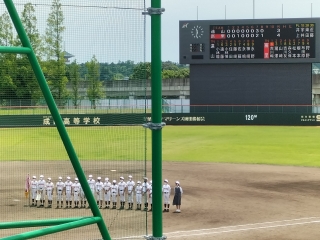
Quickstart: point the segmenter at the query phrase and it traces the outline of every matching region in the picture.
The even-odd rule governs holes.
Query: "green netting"
[[[144,1],[140,0],[77,1],[71,0],[63,0],[50,2],[43,0],[35,0],[31,1],[17,0],[15,4],[45,76],[86,176],[93,175],[94,180],[101,176],[103,183],[108,176],[110,182],[124,176],[124,181],[128,182],[128,176],[132,175],[135,182],[142,180],[146,173],[146,130],[142,128],[147,113],[145,83],[145,17],[141,14],[144,8]],[[2,197],[0,201],[1,221],[14,221],[91,216],[91,209],[56,209],[57,192],[55,187],[53,195],[52,208],[29,207],[32,203],[31,191],[25,198],[25,186],[27,174],[39,178],[42,174],[47,182],[49,176],[55,186],[60,176],[66,181],[68,175],[73,183],[76,176],[60,138],[54,122],[26,55],[0,53],[0,95],[1,167]],[[102,209],[102,214],[112,239],[129,237],[140,239],[147,231],[147,212],[136,209],[136,200],[134,196],[133,210],[118,210],[120,205],[118,196],[117,203],[117,210]],[[4,4],[0,2],[0,46],[22,46],[18,38]],[[99,239],[101,236],[97,226],[93,224],[88,226],[44,237],[40,239]],[[0,237],[6,236],[34,229],[1,229]],[[44,206],[48,206],[47,195]],[[125,209],[129,206],[126,198]],[[104,199],[102,207],[106,206]]]

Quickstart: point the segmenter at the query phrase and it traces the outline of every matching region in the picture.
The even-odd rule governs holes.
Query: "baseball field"
[[[320,128],[313,127],[229,126],[182,126],[176,127],[168,126],[163,129],[163,178],[167,178],[172,187],[175,180],[179,180],[183,189],[181,214],[172,213],[175,207],[171,205],[171,212],[163,214],[164,233],[170,239],[312,239],[319,239],[320,235],[318,231],[320,220],[319,200],[320,196],[320,174],[319,165],[320,153],[319,142]],[[53,177],[54,183],[59,175],[75,177],[75,175],[55,128],[14,128],[1,130],[1,172],[0,176],[1,188],[0,208],[2,221],[10,221],[92,215],[88,209],[41,209],[25,207],[28,202],[24,197],[24,181],[27,173]],[[101,175],[116,179],[120,175],[132,174],[135,181],[141,180],[144,173],[144,151],[138,154],[126,154],[135,148],[140,147],[146,143],[147,175],[151,180],[150,158],[151,138],[149,129],[145,140],[144,129],[131,131],[117,127],[89,127],[85,128],[67,128],[86,174]],[[152,213],[139,211],[102,210],[111,236],[118,239],[138,239],[147,229],[150,235]],[[90,226],[41,238],[42,239],[99,239],[99,233],[96,226]],[[23,230],[1,230],[0,237]]]

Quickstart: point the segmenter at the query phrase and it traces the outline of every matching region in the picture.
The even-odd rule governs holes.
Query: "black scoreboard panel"
[[[312,105],[312,73],[311,64],[307,63],[289,64],[240,64],[227,64],[190,64],[190,105],[204,106],[209,105],[301,105]]]
[[[320,61],[320,48],[316,48],[316,40],[320,38],[320,18],[306,18],[302,19],[269,19],[247,20],[216,20],[186,21],[180,21],[180,63],[187,64],[222,63],[220,64],[231,63],[311,63]]]

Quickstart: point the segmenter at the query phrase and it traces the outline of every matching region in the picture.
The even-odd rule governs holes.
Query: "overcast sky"
[[[74,55],[78,62],[85,62],[90,60],[95,54],[99,62],[114,62],[130,60],[135,62],[150,61],[150,17],[146,16],[146,49],[143,44],[144,38],[143,30],[144,23],[142,14],[143,0],[60,0],[63,5],[69,5],[63,7],[65,19],[66,30],[63,35],[65,50]],[[320,0],[162,0],[162,7],[166,9],[162,17],[162,61],[179,62],[179,20],[198,20],[233,19],[252,19],[254,14],[256,19],[267,18],[301,18],[320,17]],[[46,25],[46,20],[50,11],[51,0],[29,0],[34,4],[38,4],[36,7],[36,13],[38,20],[38,28],[43,35]],[[17,5],[18,12],[22,11],[22,4],[28,2],[28,0],[13,0]],[[151,0],[146,0],[146,7],[151,7]],[[133,10],[118,9],[113,7],[128,7]],[[4,12],[5,8],[3,4],[0,5],[0,13]],[[70,5],[86,6],[86,7],[75,7]],[[253,9],[253,1],[256,5]],[[45,3],[47,6],[40,5]],[[99,6],[97,7],[88,7],[89,6]]]

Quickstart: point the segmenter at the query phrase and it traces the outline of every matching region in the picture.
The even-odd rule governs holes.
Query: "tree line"
[[[150,79],[151,75],[151,63],[135,63],[129,60],[124,62],[112,63],[99,63],[94,54],[89,62],[83,63],[79,63],[75,60],[69,64],[66,63],[65,54],[63,47],[63,34],[66,28],[64,24],[64,17],[60,0],[53,0],[51,5],[50,12],[46,21],[45,33],[42,37],[37,28],[37,21],[34,4],[30,3],[25,4],[23,10],[20,15],[21,20],[39,62],[56,103],[60,106],[64,106],[68,98],[72,100],[76,108],[81,97],[79,93],[80,83],[85,81],[87,86],[87,91],[86,96],[91,102],[92,107],[95,108],[98,100],[107,97],[103,89],[103,82],[107,81],[140,79]],[[40,103],[42,98],[42,94],[30,64],[26,55],[5,53],[0,55],[0,96],[1,104],[5,106],[5,101],[11,99],[28,99],[32,100],[36,103]],[[21,46],[20,39],[15,35],[12,23],[8,13],[6,12],[0,15],[0,46]],[[187,66],[168,61],[163,63],[162,75],[163,79],[174,78],[189,78],[189,70]],[[67,84],[70,86],[68,90]]]

